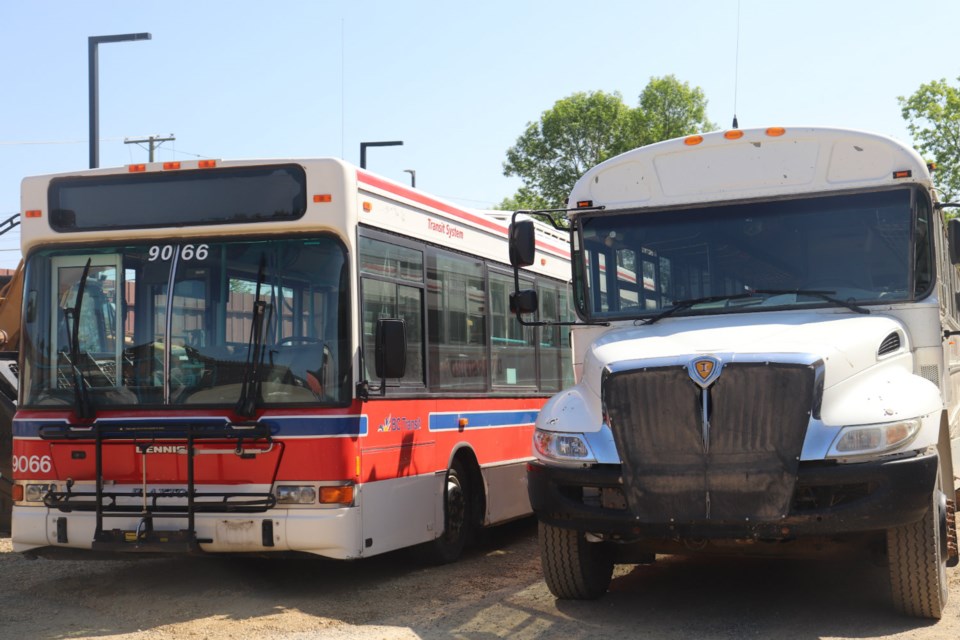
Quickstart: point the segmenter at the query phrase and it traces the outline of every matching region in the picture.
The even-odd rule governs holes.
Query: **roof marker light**
[[[785,128],[781,127],[770,127],[766,129],[766,135],[773,137],[778,137],[784,135],[786,132]]]
[[[132,164],[128,166],[128,171],[132,173],[137,172],[146,172],[146,164]]]
[[[181,168],[181,163],[178,161],[171,162],[163,162],[163,170],[176,170]]]
[[[24,212],[24,218],[38,218],[42,217],[42,210],[28,210]]]
[[[315,194],[313,197],[313,203],[328,203],[332,201],[332,194]]]
[[[893,172],[893,179],[899,179],[908,178],[912,177],[912,170],[900,170]]]
[[[703,140],[703,137],[700,135],[692,135],[684,138],[684,144],[688,146],[692,146],[700,144]]]
[[[730,140],[734,140],[742,138],[744,134],[742,130],[735,129],[733,130],[729,130],[724,133],[724,138]]]
[[[199,168],[215,168],[217,165],[217,160],[201,160],[197,163]]]
[[[583,200],[581,201],[577,201],[576,205],[578,209],[579,208],[588,208],[593,206],[593,201],[591,200]]]

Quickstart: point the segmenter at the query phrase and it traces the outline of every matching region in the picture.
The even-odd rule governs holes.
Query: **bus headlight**
[[[43,502],[44,497],[48,492],[56,490],[56,485],[52,484],[28,484],[25,486],[23,500],[27,502]]]
[[[595,458],[583,435],[576,433],[561,433],[536,429],[533,438],[535,450],[541,457],[560,461],[583,462],[595,462]]]
[[[912,440],[920,430],[920,419],[908,420],[882,424],[844,427],[838,435],[828,453],[828,457],[842,457],[864,455],[880,453],[902,446]]]
[[[316,504],[317,492],[315,487],[310,485],[299,486],[287,485],[281,485],[276,487],[277,504]]]

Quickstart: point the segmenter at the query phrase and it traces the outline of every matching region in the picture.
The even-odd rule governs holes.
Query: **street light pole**
[[[131,33],[125,34],[102,36],[92,36],[88,38],[89,92],[89,143],[90,153],[89,158],[90,168],[97,168],[99,164],[99,114],[98,91],[98,44],[103,43],[142,40],[148,40],[152,38],[151,33]]]
[[[414,188],[416,187],[416,171],[412,169],[407,169],[403,170],[403,171],[410,174],[411,176],[411,187]]]
[[[403,141],[379,141],[375,142],[360,142],[360,167],[364,170],[366,167],[366,151],[367,147],[396,146],[403,145]]]

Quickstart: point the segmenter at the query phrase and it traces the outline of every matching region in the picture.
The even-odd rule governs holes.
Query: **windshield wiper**
[[[264,326],[270,322],[264,318],[273,307],[261,299],[261,288],[265,275],[265,253],[262,253],[257,276],[256,290],[252,314],[251,336],[248,345],[247,359],[241,386],[240,396],[237,403],[235,411],[238,415],[246,417],[253,417],[260,402],[262,382],[262,367],[265,350],[263,345],[264,339]]]
[[[869,309],[848,301],[834,297],[835,291],[794,289],[754,289],[746,288],[745,292],[738,294],[709,296],[676,301],[672,306],[649,318],[639,324],[648,325],[687,309],[699,304],[750,298],[760,295],[782,295],[793,294],[798,296],[805,295],[819,298],[831,304],[843,307],[860,314],[870,314]]]
[[[660,320],[673,315],[683,310],[688,309],[698,304],[704,304],[713,302],[726,301],[753,297],[754,292],[749,291],[741,294],[721,295],[702,297],[675,301],[672,306],[649,318],[639,324],[646,325],[652,324]]]
[[[843,307],[860,314],[870,314],[870,310],[855,303],[850,301],[846,301],[835,297],[836,291],[826,290],[785,289],[784,289],[751,289],[750,292],[755,294],[776,295],[786,295],[793,294],[798,296],[805,295],[819,298],[831,304]]]
[[[85,285],[91,266],[92,258],[88,258],[81,275],[78,285],[74,307],[64,309],[64,317],[70,333],[70,358],[73,371],[76,414],[81,420],[88,420],[94,416],[94,410],[87,381],[79,365],[80,354],[79,329],[82,304],[85,290]]]

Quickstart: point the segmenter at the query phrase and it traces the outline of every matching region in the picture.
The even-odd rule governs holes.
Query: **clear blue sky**
[[[923,83],[944,77],[955,84],[960,68],[950,34],[960,22],[960,2],[953,0],[808,0],[804,2],[741,0],[738,44],[738,0],[593,0],[388,1],[384,0],[143,0],[3,0],[0,4],[0,59],[3,91],[0,100],[0,221],[20,210],[19,185],[23,176],[82,169],[89,165],[87,36],[150,31],[153,40],[100,45],[100,165],[113,166],[146,161],[147,151],[123,139],[174,134],[177,141],[160,146],[157,160],[209,157],[225,159],[336,156],[358,164],[360,141],[404,140],[404,147],[368,149],[368,169],[405,183],[414,168],[419,188],[465,206],[488,208],[514,193],[520,181],[502,176],[505,153],[528,124],[559,99],[578,91],[618,91],[631,106],[651,77],[672,74],[706,92],[709,119],[728,128],[735,108],[741,127],[780,125],[830,125],[875,131],[910,142],[896,97],[911,94]],[[14,267],[19,259],[19,234],[0,235],[0,268]]]

